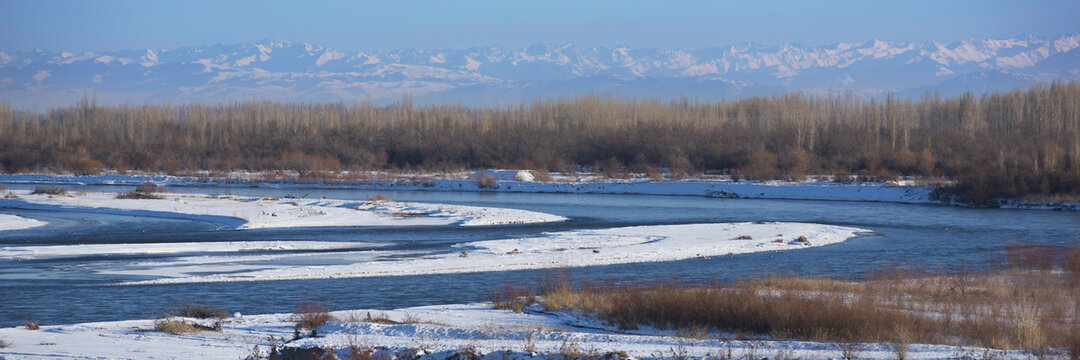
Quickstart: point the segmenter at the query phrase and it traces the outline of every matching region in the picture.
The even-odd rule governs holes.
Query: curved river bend
[[[772,274],[796,274],[804,276],[853,277],[891,266],[909,266],[927,269],[985,268],[1004,259],[1004,246],[1013,243],[1034,243],[1065,247],[1080,244],[1080,213],[1032,210],[976,209],[930,205],[827,201],[723,199],[681,196],[559,194],[417,192],[245,188],[177,187],[170,191],[280,197],[291,194],[338,199],[367,199],[379,193],[396,200],[526,209],[565,216],[573,220],[559,223],[481,227],[359,228],[319,228],[216,231],[216,223],[74,212],[49,212],[0,209],[0,213],[48,221],[49,226],[0,233],[0,245],[44,245],[273,240],[368,242],[388,243],[383,249],[428,253],[456,251],[450,246],[460,242],[535,236],[543,232],[640,225],[759,221],[807,222],[850,226],[872,230],[876,233],[835,245],[774,253],[758,253],[719,258],[588,267],[570,270],[577,280],[604,281],[676,280],[687,282],[712,282]],[[113,268],[134,262],[200,254],[79,257],[47,260],[0,261],[0,326],[14,326],[29,318],[47,324],[150,318],[185,302],[201,302],[244,313],[292,312],[299,301],[318,299],[333,309],[390,308],[479,301],[503,282],[535,283],[538,271],[520,271],[366,278],[132,286],[112,286],[118,282],[137,278],[98,274],[95,270]],[[127,191],[128,187],[86,186],[72,191]],[[335,250],[320,250],[319,263],[335,264]]]

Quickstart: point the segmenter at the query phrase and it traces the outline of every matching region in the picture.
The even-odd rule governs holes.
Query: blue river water
[[[535,236],[543,232],[641,225],[755,221],[791,221],[853,226],[873,230],[875,234],[828,246],[780,252],[738,255],[731,257],[576,268],[569,271],[577,281],[675,281],[705,283],[776,274],[841,278],[858,277],[896,265],[933,271],[987,268],[1004,261],[1005,245],[1023,243],[1068,247],[1080,244],[1080,213],[1036,210],[974,209],[947,206],[865,202],[727,199],[681,196],[443,192],[416,192],[251,188],[175,187],[169,191],[260,196],[302,195],[338,199],[366,199],[381,193],[394,200],[527,209],[566,216],[572,220],[560,223],[479,227],[428,226],[404,229],[351,227],[217,231],[217,224],[197,221],[111,215],[72,211],[56,212],[0,209],[1,213],[49,221],[46,227],[0,233],[0,246],[273,240],[372,242],[390,243],[388,249],[427,252],[452,251],[450,245],[469,241]],[[148,318],[160,315],[183,303],[200,302],[243,313],[292,312],[300,301],[317,299],[334,310],[364,308],[387,309],[426,305],[483,301],[492,290],[509,281],[532,286],[543,270],[365,278],[127,286],[114,285],[133,278],[99,274],[93,270],[146,259],[166,259],[180,254],[100,257],[89,256],[46,260],[0,260],[0,326],[14,326],[26,319],[51,324]],[[115,186],[70,187],[70,191],[125,191],[129,189]],[[331,264],[334,251],[320,250]]]

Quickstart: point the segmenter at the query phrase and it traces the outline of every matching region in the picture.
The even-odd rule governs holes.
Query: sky
[[[1006,38],[1024,34],[1052,36],[1080,32],[1080,1],[919,0],[905,1],[717,1],[564,1],[465,0],[461,1],[336,1],[114,0],[108,1],[0,0],[0,50],[38,49],[76,51],[135,49],[161,49],[221,43],[245,43],[269,39],[316,43],[344,49],[455,48],[496,45],[522,47],[536,43],[695,49],[743,43],[821,45],[872,40],[915,42],[937,41],[950,42],[972,37]]]

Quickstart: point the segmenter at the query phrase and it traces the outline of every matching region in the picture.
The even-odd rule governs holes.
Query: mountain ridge
[[[1049,37],[1027,34],[1007,39],[969,38],[951,42],[902,42],[875,40],[814,46],[790,44],[767,45],[749,42],[694,50],[649,48],[603,47],[540,43],[520,48],[493,46],[447,49],[346,50],[313,43],[269,39],[251,43],[202,45],[169,49],[135,49],[80,53],[48,50],[0,51],[0,99],[20,108],[61,106],[71,104],[91,92],[103,103],[142,102],[219,102],[227,100],[328,101],[354,101],[395,102],[408,93],[419,102],[454,102],[482,105],[600,92],[624,96],[667,98],[686,96],[708,99],[726,99],[791,91],[850,91],[858,96],[877,96],[888,92],[910,97],[928,91],[952,96],[967,91],[984,92],[1008,90],[1037,83],[1080,79],[1080,33]]]

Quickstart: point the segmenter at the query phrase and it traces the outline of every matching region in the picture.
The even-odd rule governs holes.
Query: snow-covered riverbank
[[[909,203],[938,203],[930,198],[932,189],[905,182],[890,182],[844,183],[816,180],[801,182],[775,181],[735,181],[725,178],[715,177],[674,181],[654,182],[646,178],[624,179],[603,179],[590,176],[578,177],[556,176],[553,182],[502,180],[498,178],[528,180],[532,177],[501,176],[484,186],[462,174],[451,176],[372,176],[349,179],[328,179],[262,176],[248,173],[235,173],[225,177],[126,175],[75,176],[45,174],[0,174],[0,183],[17,184],[90,185],[137,185],[148,181],[167,186],[201,186],[338,189],[432,191],[481,191],[504,192],[614,194],[703,196],[729,198],[790,199],[815,200],[878,201]]]
[[[310,241],[241,241],[239,242],[196,242],[174,243],[99,244],[32,246],[0,246],[0,260],[35,260],[87,256],[102,256],[197,253],[220,253],[290,251],[334,250],[386,246],[380,243]]]
[[[264,228],[341,226],[409,226],[442,225],[476,226],[564,221],[565,217],[524,210],[385,201],[349,201],[341,200],[257,198],[195,194],[158,194],[163,199],[116,199],[116,193],[98,192],[74,192],[62,195],[32,194],[27,190],[10,190],[14,198],[0,198],[0,208],[55,211],[79,211],[109,214],[187,219],[213,222],[229,228],[247,229]]]
[[[185,257],[134,263],[120,268],[98,270],[104,274],[138,276],[158,276],[163,278],[126,283],[130,285],[342,278],[460,273],[606,265],[701,258],[722,261],[723,256],[757,252],[795,250],[837,243],[870,231],[856,228],[804,223],[714,223],[658,226],[643,226],[558,232],[545,234],[539,237],[469,242],[454,245],[455,251],[446,253],[404,253],[400,251],[369,250],[334,254],[345,264],[333,265],[303,266],[257,263],[242,265],[249,260],[242,256],[191,259]],[[252,260],[262,260],[263,255],[252,255]],[[218,273],[211,275],[189,275],[195,274]]]
[[[546,312],[539,306],[530,307],[523,313],[492,309],[490,302],[474,304],[428,306],[388,311],[374,310],[337,311],[331,314],[337,319],[318,328],[317,337],[311,338],[306,330],[294,341],[292,314],[243,315],[222,320],[221,330],[175,335],[154,330],[154,321],[150,319],[51,326],[43,326],[38,330],[28,330],[23,327],[0,329],[0,339],[9,345],[0,349],[0,358],[13,359],[226,359],[233,360],[253,355],[267,356],[272,345],[287,351],[291,349],[333,349],[338,358],[346,359],[351,348],[377,350],[374,354],[414,359],[445,359],[459,352],[471,352],[485,359],[545,359],[569,353],[624,356],[643,359],[698,358],[809,358],[827,359],[844,358],[839,344],[801,341],[767,340],[735,340],[711,336],[703,338],[678,337],[674,332],[645,328],[626,332],[569,312]],[[908,359],[984,358],[1011,359],[1031,358],[1031,352],[989,350],[971,347],[911,344],[906,347]],[[891,344],[858,344],[847,354],[864,359],[890,359],[896,356]],[[210,326],[216,320],[186,319]]]
[[[728,198],[894,202],[898,203],[968,205],[937,200],[933,198],[934,189],[909,180],[881,182],[860,182],[846,183],[833,181],[827,176],[797,182],[776,180],[766,181],[738,181],[722,176],[710,176],[658,182],[646,177],[635,177],[627,179],[607,179],[591,175],[569,176],[553,173],[550,181],[536,181],[531,172],[511,170],[487,170],[482,172],[449,174],[388,174],[382,173],[356,174],[335,178],[304,178],[296,174],[233,172],[220,177],[202,176],[133,175],[116,174],[89,176],[80,176],[49,174],[0,174],[0,184],[107,185],[137,185],[147,181],[170,186],[198,187],[203,186],[315,189],[351,189],[373,191],[409,191],[559,193],[700,196]],[[1080,202],[1042,202],[1007,200],[1000,203],[1002,208],[1080,211]],[[490,180],[483,185],[478,182],[485,174]]]
[[[46,222],[33,219],[29,219],[14,215],[4,214],[0,214],[0,231],[7,230],[18,230],[32,228],[46,225]]]

